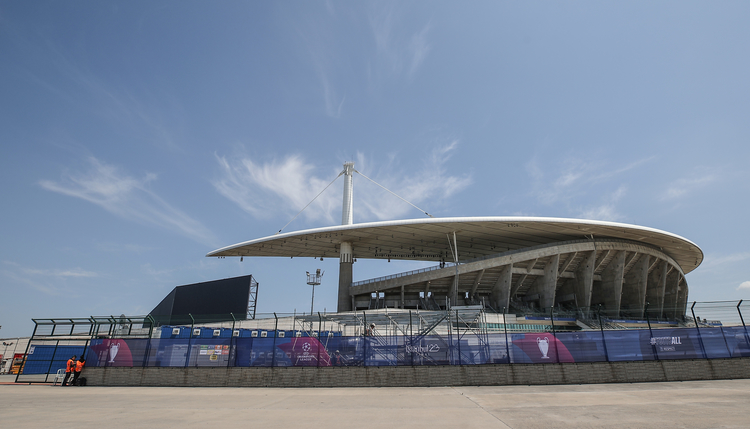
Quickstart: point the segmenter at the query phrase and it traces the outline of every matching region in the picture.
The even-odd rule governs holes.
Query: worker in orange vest
[[[62,386],[66,386],[68,379],[71,375],[75,368],[76,356],[74,355],[67,361],[66,365],[66,369],[65,376],[61,385]]]
[[[71,383],[73,385],[77,385],[77,382],[80,375],[83,367],[85,364],[85,359],[81,356],[76,363],[74,369],[74,375],[73,379]]]

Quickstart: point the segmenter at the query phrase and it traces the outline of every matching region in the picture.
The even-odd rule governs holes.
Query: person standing
[[[85,364],[85,359],[81,356],[76,363],[75,365],[74,372],[74,376],[72,381],[71,384],[75,386],[81,373],[82,369]]]
[[[66,365],[66,369],[65,376],[61,385],[62,386],[66,386],[68,379],[71,375],[74,370],[76,362],[76,356],[74,355],[67,361]]]

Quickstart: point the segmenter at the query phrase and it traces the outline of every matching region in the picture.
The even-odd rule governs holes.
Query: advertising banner
[[[684,328],[682,329],[662,329],[650,331],[639,331],[639,338],[643,360],[662,359],[698,359],[704,357],[701,348],[697,330],[693,329]],[[723,352],[726,354],[726,347]]]
[[[512,358],[514,363],[551,363],[574,362],[573,357],[563,342],[559,340],[551,333],[529,333],[527,334],[515,334],[511,335],[513,348],[512,353]]]
[[[92,339],[87,349],[87,366],[160,366],[164,367],[205,366],[236,366],[245,367],[324,366],[471,365],[490,363],[549,363],[652,360],[661,359],[712,359],[750,356],[750,337],[744,327],[713,327],[705,328],[645,329],[548,333],[492,334],[433,335],[413,337],[407,336],[325,336],[320,339],[313,337],[165,338],[159,339]],[[38,344],[30,346],[27,370],[43,373],[64,364],[67,355],[81,353],[84,347],[70,348],[53,344]]]
[[[236,339],[237,347],[237,353],[236,366],[331,366],[331,360],[326,348],[314,337],[293,337],[291,338],[242,338]]]
[[[424,365],[445,365],[449,364],[451,355],[450,352],[450,343],[444,338],[440,336],[426,336],[417,341],[412,344],[405,344],[404,349],[406,361],[401,364],[410,365]]]
[[[147,339],[97,339],[91,340],[86,358],[86,365],[94,367],[115,366],[122,366],[126,367],[139,366],[143,365],[144,357],[149,340]]]

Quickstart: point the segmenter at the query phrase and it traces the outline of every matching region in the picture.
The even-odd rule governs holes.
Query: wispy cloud
[[[737,290],[743,290],[750,289],[750,281],[743,281],[737,288]]]
[[[3,261],[3,268],[0,272],[5,277],[15,284],[27,286],[45,294],[52,296],[58,296],[63,294],[63,288],[66,279],[74,278],[77,279],[99,277],[98,273],[81,269],[77,267],[68,269],[43,269],[26,267],[12,261]]]
[[[259,218],[271,218],[280,214],[302,209],[335,178],[335,173],[329,178],[321,179],[313,175],[315,167],[299,155],[291,155],[281,160],[275,160],[264,163],[258,163],[246,155],[230,159],[216,155],[216,159],[220,167],[220,177],[212,182],[214,186],[220,194],[232,201],[245,211]],[[332,194],[319,196],[304,216],[314,220],[323,219],[332,223],[335,200]]]
[[[425,60],[431,48],[427,37],[431,27],[429,22],[416,31],[403,25],[402,22],[408,22],[397,9],[394,4],[387,4],[370,13],[370,24],[377,51],[378,63],[392,75],[400,75],[405,72],[408,77],[413,77]]]
[[[619,168],[609,169],[599,172],[598,176],[593,179],[598,181],[619,175],[635,169],[650,162],[654,161],[658,158],[655,156],[651,156],[634,161]]]
[[[14,283],[32,288],[38,291],[51,296],[57,296],[62,295],[63,292],[58,287],[47,282],[40,282],[7,270],[2,270],[3,275]]]
[[[448,144],[434,148],[417,171],[403,170],[393,158],[390,163],[379,169],[377,177],[368,176],[408,201],[429,212],[437,210],[444,200],[456,194],[467,187],[472,183],[472,177],[468,174],[461,176],[451,175],[447,170],[446,165],[453,153],[459,146],[459,142],[455,140]],[[378,220],[393,219],[416,213],[413,207],[393,196],[382,198],[379,193],[371,193],[366,197],[362,198],[362,204],[373,217]]]
[[[546,205],[556,204],[562,200],[569,200],[581,191],[579,185],[585,174],[593,177],[592,164],[579,159],[570,159],[562,163],[557,172],[553,172],[553,177],[549,177],[549,169],[541,165],[537,157],[533,157],[525,166],[527,172],[532,179],[533,193],[539,202]]]
[[[405,79],[410,80],[415,78],[427,60],[432,49],[429,38],[433,25],[428,21],[417,22],[399,2],[373,3],[361,18],[359,7],[351,7],[346,3],[325,2],[325,8],[316,8],[302,19],[294,29],[304,50],[317,82],[311,88],[320,93],[325,114],[330,118],[340,119],[349,105],[358,105],[362,95],[359,90],[361,79],[365,80],[376,95],[382,85]],[[351,44],[347,38],[342,38],[340,34],[347,34],[351,37],[364,37],[373,42],[362,44]]]
[[[96,277],[99,275],[94,272],[81,270],[79,267],[74,269],[66,270],[26,270],[24,271],[30,274],[35,274],[47,276],[58,277]]]
[[[702,272],[717,270],[724,270],[727,265],[740,263],[745,265],[746,261],[750,260],[750,252],[737,252],[739,253],[727,254],[706,254],[701,267]]]
[[[322,96],[324,113],[330,118],[339,119],[342,115],[344,104],[346,99],[345,90],[346,75],[341,70],[351,70],[350,57],[339,52],[342,48],[336,34],[333,30],[338,22],[336,18],[336,11],[331,3],[326,3],[326,13],[312,16],[306,16],[301,25],[295,28],[300,42],[304,45],[306,53],[319,84],[317,88]]]
[[[704,173],[696,176],[681,178],[671,183],[661,196],[661,200],[674,200],[682,198],[709,185],[718,179],[717,175],[713,173]]]
[[[42,180],[38,183],[45,189],[65,195],[82,199],[99,206],[111,213],[128,220],[151,225],[177,232],[201,243],[213,246],[217,244],[215,237],[208,229],[185,213],[169,204],[155,193],[148,189],[148,184],[157,178],[155,174],[148,174],[139,179],[128,175],[115,166],[107,164],[93,157],[88,157],[88,170],[81,172],[66,172],[60,181]]]
[[[101,242],[95,244],[97,250],[105,252],[117,252],[144,253],[153,251],[158,250],[154,247],[141,245],[139,244],[126,244],[110,242]]]
[[[337,120],[341,117],[343,107],[346,97],[344,96],[339,96],[330,81],[327,74],[323,68],[319,68],[319,75],[323,92],[323,95],[326,115]]]
[[[14,267],[26,274],[50,277],[98,277],[97,272],[87,271],[80,268],[75,268],[59,270],[39,269],[24,267],[17,263],[10,261],[3,261],[3,265]]]
[[[291,155],[281,160],[259,163],[247,156],[229,158],[216,155],[220,170],[220,176],[212,182],[218,192],[255,217],[270,218],[283,213],[290,217],[304,207],[336,177],[336,170],[331,169],[331,176],[320,178],[315,176],[316,167],[300,155]],[[418,170],[399,168],[395,157],[391,157],[386,164],[378,166],[375,162],[358,153],[355,168],[378,183],[415,205],[429,201],[429,207],[420,207],[426,210],[435,210],[442,200],[448,198],[467,187],[472,181],[470,175],[457,176],[447,173],[445,165],[459,143],[455,141],[447,145],[435,149]],[[410,212],[414,213],[416,209],[361,177],[355,179],[355,222],[398,218]],[[321,220],[330,224],[338,221],[341,211],[340,185],[334,192],[333,186],[323,193],[302,213],[306,219],[313,221]]]
[[[627,187],[623,185],[610,194],[605,196],[602,204],[587,208],[579,212],[578,217],[585,219],[612,221],[620,221],[624,219],[624,215],[618,212],[616,207],[618,202],[627,193]]]
[[[535,156],[524,166],[531,179],[532,193],[540,204],[562,207],[568,214],[587,219],[620,221],[626,218],[618,209],[619,203],[627,193],[629,187],[616,181],[628,173],[654,160],[654,156],[644,158],[619,166],[601,160],[580,158],[569,158],[554,162],[554,166],[545,165]],[[583,204],[576,203],[584,199],[598,202]]]
[[[409,45],[409,50],[408,54],[410,58],[410,65],[408,71],[410,77],[414,75],[425,60],[431,48],[427,40],[427,34],[430,29],[430,25],[428,24],[420,31],[412,36]]]

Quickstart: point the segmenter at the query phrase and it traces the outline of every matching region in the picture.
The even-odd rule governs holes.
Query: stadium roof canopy
[[[351,243],[353,258],[435,261],[453,262],[453,247],[455,243],[460,262],[519,249],[574,240],[591,239],[620,239],[653,246],[672,258],[679,264],[685,274],[695,269],[703,261],[703,253],[699,247],[688,239],[668,232],[641,226],[601,221],[559,218],[527,217],[455,217],[451,218],[431,218],[342,225],[284,233],[231,245],[208,253],[208,257],[245,256],[312,257],[316,258],[339,257],[341,242]]]

